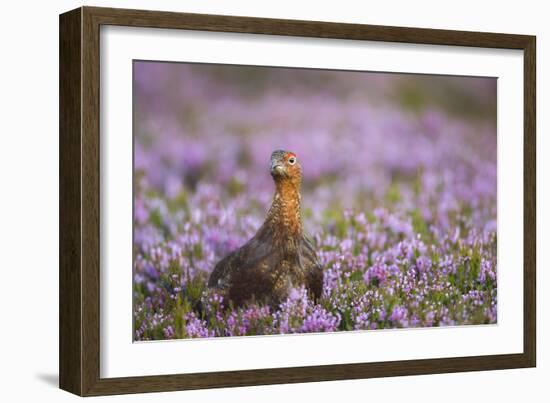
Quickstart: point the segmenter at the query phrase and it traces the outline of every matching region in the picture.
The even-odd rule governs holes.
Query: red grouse
[[[304,285],[313,299],[318,300],[322,294],[323,274],[314,249],[303,231],[301,215],[301,198],[300,191],[302,175],[301,167],[295,154],[287,151],[277,150],[271,154],[271,172],[276,188],[272,203],[265,221],[254,236],[244,245],[231,253],[218,262],[209,278],[208,287],[217,289],[236,306],[241,306],[247,303],[264,303],[274,307],[286,299],[293,288]]]

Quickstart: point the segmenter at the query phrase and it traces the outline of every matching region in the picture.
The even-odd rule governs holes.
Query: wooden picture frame
[[[60,388],[79,395],[85,396],[271,384],[319,381],[533,367],[536,362],[536,212],[536,150],[535,146],[536,80],[536,42],[534,36],[319,22],[101,8],[82,7],[60,15],[60,314]],[[100,378],[99,252],[100,244],[99,207],[100,203],[99,140],[100,87],[99,80],[100,29],[101,25],[109,25],[326,38],[524,50],[524,84],[524,182],[523,353],[498,355],[317,366],[115,378]]]

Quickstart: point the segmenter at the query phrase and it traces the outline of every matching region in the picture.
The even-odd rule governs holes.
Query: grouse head
[[[301,186],[302,169],[295,153],[284,150],[276,150],[271,155],[271,167],[270,169],[272,177],[277,185],[293,185],[298,188]]]

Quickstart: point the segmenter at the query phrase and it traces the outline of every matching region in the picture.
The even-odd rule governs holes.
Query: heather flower
[[[324,309],[317,305],[311,311],[308,315],[304,318],[303,323],[300,329],[301,332],[322,332],[333,331],[337,330],[340,321],[340,317],[338,315],[334,315],[328,312]]]
[[[395,306],[397,307],[394,307],[390,316],[389,319],[396,327],[407,327],[408,325],[408,314],[407,310],[403,307],[399,306]]]
[[[206,321],[202,321],[197,318],[194,313],[186,314],[186,324],[185,328],[187,336],[192,338],[201,337],[214,337],[214,332],[209,330],[207,327]]]

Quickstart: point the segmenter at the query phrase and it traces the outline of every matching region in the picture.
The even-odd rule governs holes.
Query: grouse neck
[[[276,233],[283,235],[300,235],[302,232],[301,205],[301,198],[299,186],[291,181],[276,181],[276,189],[272,205],[269,211],[269,219]]]

